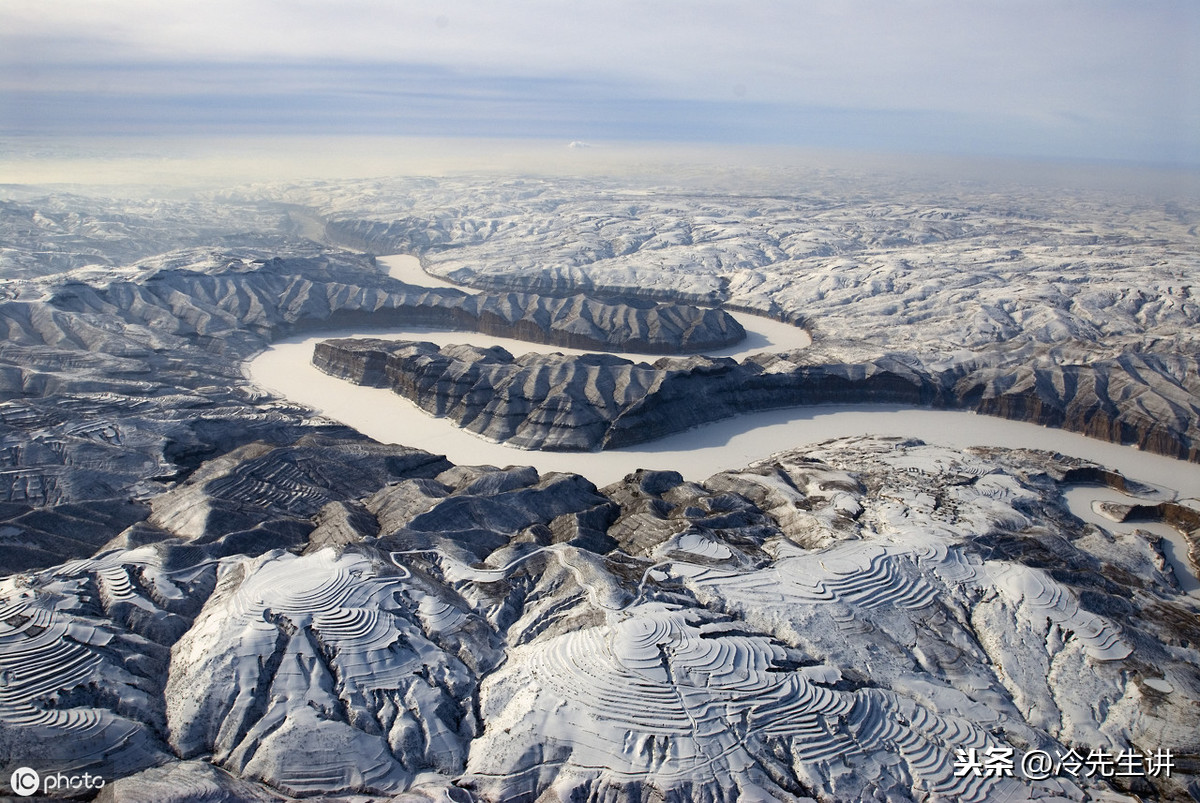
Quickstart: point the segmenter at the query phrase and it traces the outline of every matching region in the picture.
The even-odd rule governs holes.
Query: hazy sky
[[[165,135],[334,134],[560,138],[564,140],[673,140],[1200,163],[1200,3],[1195,0],[822,0],[814,2],[463,0],[334,3],[321,0],[218,0],[169,2],[134,0],[4,0],[0,5],[0,133],[40,137],[127,134]]]

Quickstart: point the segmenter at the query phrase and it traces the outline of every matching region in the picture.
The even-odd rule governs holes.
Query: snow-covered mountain
[[[936,404],[1069,428],[1196,461],[1200,430],[1194,286],[1200,206],[1126,194],[853,183],[817,175],[789,191],[779,176],[698,188],[609,179],[453,178],[257,186],[179,200],[137,202],[25,191],[0,206],[0,692],[0,753],[4,768],[104,777],[100,800],[792,800],[1187,799],[1200,794],[1200,605],[1187,580],[1200,563],[1200,513],[1194,499],[1067,455],[1001,448],[958,450],[905,438],[852,437],[791,449],[696,482],[672,471],[637,471],[603,488],[578,473],[461,464],[400,444],[382,444],[254,385],[241,366],[273,341],[298,332],[432,323],[570,345],[656,343],[669,350],[737,338],[739,326],[709,303],[758,311],[809,329],[809,349],[737,359],[538,356],[525,362],[494,349],[330,340],[317,361],[351,379],[393,386],[480,433],[590,434],[560,449],[630,442],[750,409],[849,397]],[[416,288],[393,279],[373,255],[416,253],[427,270],[484,292]],[[1082,488],[1121,496],[1081,518],[1072,496]]]

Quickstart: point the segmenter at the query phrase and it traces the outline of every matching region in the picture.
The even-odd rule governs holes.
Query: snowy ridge
[[[1126,658],[1133,649],[1126,643],[1113,623],[1079,608],[1078,602],[1070,591],[1047,576],[1044,572],[1023,566],[1006,567],[992,584],[1009,599],[1010,604],[1027,608],[1021,614],[1031,619],[1045,617],[1063,631],[1069,631],[1082,641],[1089,656],[1096,660],[1113,661]]]
[[[363,498],[327,503],[312,518],[339,534],[327,545],[226,556],[229,536],[186,540],[138,523],[120,540],[165,539],[3,581],[0,654],[5,670],[0,726],[75,767],[113,771],[130,794],[171,784],[264,800],[280,795],[455,795],[481,801],[660,796],[666,800],[1083,799],[1105,792],[1096,780],[993,778],[955,774],[957,751],[1078,745],[1142,746],[1163,733],[1186,755],[1200,730],[1192,702],[1197,670],[1165,642],[1187,605],[1158,574],[1130,591],[1159,612],[1153,621],[1120,606],[1102,578],[1152,565],[1153,551],[1134,539],[1110,544],[1083,525],[1073,530],[1076,547],[1047,528],[1050,521],[1068,522],[1051,475],[1066,471],[1056,459],[1031,453],[970,454],[899,439],[855,438],[793,452],[694,484],[671,472],[639,472],[601,491],[578,477],[523,468],[454,467],[396,449],[412,472]],[[229,494],[228,476],[284,477],[318,453],[332,466],[347,456],[320,438],[294,446],[245,449],[205,463],[182,488]],[[1035,565],[1051,547],[1069,583]],[[349,455],[367,467],[382,454],[350,443]]]
[[[879,544],[852,544],[838,546],[814,555],[781,559],[768,569],[747,574],[722,573],[715,570],[704,570],[687,578],[697,588],[708,587],[712,592],[745,600],[747,604],[788,605],[795,603],[845,603],[868,609],[882,607],[920,608],[931,603],[938,590],[914,571],[904,551]],[[685,577],[695,570],[683,563],[676,567]]]
[[[543,761],[555,765],[560,785],[565,776],[599,789],[644,785],[659,789],[691,789],[701,801],[760,792],[791,800],[796,790],[783,789],[763,768],[763,753],[778,745],[789,753],[790,771],[799,779],[837,778],[836,766],[885,751],[901,762],[915,787],[948,799],[981,800],[998,791],[996,780],[953,774],[953,749],[992,744],[985,731],[963,719],[942,717],[879,690],[839,691],[808,679],[803,672],[779,671],[787,652],[768,639],[727,633],[727,625],[696,622],[693,615],[652,604],[626,610],[621,621],[514,650],[512,668],[501,670],[483,690],[484,717],[493,723],[474,748],[465,781],[497,800],[532,795],[528,778],[507,762],[522,756],[517,744],[533,742],[546,745]]]
[[[103,561],[81,561],[64,568],[58,577],[25,589],[9,580],[0,584],[0,731],[10,739],[20,733],[20,758],[28,764],[51,765],[75,772],[105,770],[131,773],[164,756],[154,733],[157,685],[151,678],[158,646],[108,621],[105,612],[119,620],[126,617],[121,605],[139,607],[151,620],[142,628],[150,634],[160,629],[154,623],[172,618],[135,590],[128,571],[150,561],[144,553],[125,566]],[[123,661],[118,657],[132,649],[145,653],[140,660]]]
[[[300,558],[272,552],[260,559],[224,563],[216,591],[194,626],[173,650],[171,675],[165,691],[172,745],[184,756],[212,750],[214,760],[243,775],[262,779],[293,794],[337,789],[404,790],[423,767],[452,773],[464,760],[459,722],[472,679],[459,661],[428,641],[402,602],[409,584],[398,576],[383,574],[367,559],[325,549]],[[208,644],[235,644],[232,650],[213,655]],[[231,675],[236,683],[232,696],[219,690]],[[354,764],[346,763],[347,750],[358,758]],[[423,711],[419,723],[412,712]]]

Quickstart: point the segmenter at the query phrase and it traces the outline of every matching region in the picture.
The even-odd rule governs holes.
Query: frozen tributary
[[[1131,522],[1116,522],[1103,515],[1096,507],[1106,502],[1122,505],[1154,504],[1162,499],[1157,495],[1146,498],[1138,498],[1113,489],[1078,486],[1068,490],[1065,495],[1068,505],[1074,514],[1084,520],[1097,525],[1111,532],[1127,533],[1139,530],[1162,537],[1162,554],[1173,569],[1182,590],[1200,599],[1200,580],[1188,566],[1187,558],[1189,546],[1183,535],[1168,524],[1156,522],[1137,521]]]

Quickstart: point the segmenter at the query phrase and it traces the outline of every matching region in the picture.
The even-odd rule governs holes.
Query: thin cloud
[[[805,115],[817,110],[842,110],[849,116],[944,117],[950,129],[961,130],[964,117],[1020,134],[1010,150],[1027,151],[1029,134],[1044,138],[1043,152],[1088,152],[1087,128],[1102,129],[1089,141],[1125,158],[1160,148],[1188,151],[1187,132],[1200,128],[1200,6],[1190,0],[1028,2],[1024,0],[827,0],[781,4],[695,1],[572,3],[547,0],[379,3],[250,0],[173,4],[133,0],[36,2],[7,0],[0,13],[0,84],[13,98],[86,93],[170,96],[199,108],[223,93],[232,107],[240,97],[294,97],[296,110],[305,107],[304,93],[343,93],[346,100],[388,90],[444,98],[446,119],[462,121],[453,105],[485,95],[531,110],[528,130],[553,122],[555,130],[580,122],[582,103],[592,101],[631,125],[624,133],[633,139],[671,128],[649,106],[686,111],[706,106],[713,114],[752,106],[746,131],[759,138],[774,125],[782,142],[803,137]],[[697,134],[738,131],[738,124],[712,122]]]

